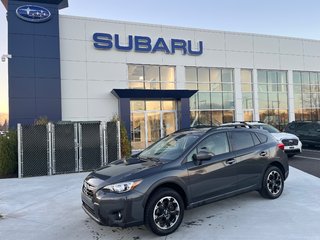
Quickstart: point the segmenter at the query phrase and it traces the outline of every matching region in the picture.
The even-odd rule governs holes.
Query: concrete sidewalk
[[[0,214],[4,217],[0,217],[0,240],[49,240],[57,239],[62,240],[75,239],[79,240],[122,239],[177,239],[181,240],[208,239],[251,239],[268,240],[272,239],[281,240],[310,239],[320,240],[320,179],[307,174],[294,168],[290,168],[290,174],[288,179],[285,183],[285,188],[281,198],[274,200],[268,200],[261,198],[257,191],[238,196],[186,211],[182,225],[176,232],[166,237],[158,237],[149,231],[143,226],[124,229],[100,226],[89,218],[82,210],[81,205],[80,193],[83,179],[88,173],[84,173],[17,179],[0,179]]]

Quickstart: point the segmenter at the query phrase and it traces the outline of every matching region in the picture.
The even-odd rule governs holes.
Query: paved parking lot
[[[122,239],[182,239],[186,240],[191,239],[276,239],[309,239],[320,240],[320,179],[294,168],[290,168],[290,175],[285,185],[285,189],[282,196],[276,200],[268,200],[261,198],[258,193],[252,192],[187,211],[183,222],[178,231],[167,237],[157,237],[151,233],[143,226],[125,229],[100,226],[90,219],[81,208],[80,192],[82,181],[88,173],[84,173],[39,177],[20,179],[0,179],[0,235],[2,240],[32,240],[75,239],[79,240]]]
[[[292,158],[289,158],[289,162],[290,166],[292,166],[310,174],[311,174],[320,178],[320,152],[319,148],[316,148],[312,149],[303,149],[302,153],[297,155]]]

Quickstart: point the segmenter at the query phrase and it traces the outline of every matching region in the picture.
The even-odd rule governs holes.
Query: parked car
[[[233,123],[228,123],[220,125],[221,126],[230,126],[239,125],[243,127],[253,127],[265,130],[269,132],[276,140],[283,143],[284,145],[284,151],[287,153],[288,157],[293,157],[293,156],[302,152],[302,143],[299,138],[295,135],[290,133],[280,132],[279,130],[272,126],[268,124],[261,122],[231,122]]]
[[[157,235],[166,235],[175,231],[182,222],[185,210],[249,191],[256,190],[265,198],[274,199],[280,196],[284,188],[284,182],[289,173],[287,157],[283,150],[284,145],[276,141],[268,132],[254,128],[250,129],[224,128],[217,127],[213,128],[196,128],[178,131],[158,141],[140,153],[132,156],[128,159],[115,161],[102,168],[92,172],[85,178],[82,189],[82,207],[89,216],[102,225],[125,227],[144,224]]]
[[[294,134],[299,137],[303,144],[314,147],[316,146],[320,146],[320,122],[314,121],[294,121],[290,123],[284,128],[285,132],[289,133]]]

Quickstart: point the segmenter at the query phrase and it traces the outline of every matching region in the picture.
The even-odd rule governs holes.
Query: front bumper
[[[100,190],[95,194],[91,197],[82,192],[81,196],[82,200],[82,207],[87,214],[94,220],[99,223],[106,226],[123,227],[127,227],[131,226],[140,225],[144,223],[144,219],[143,194],[133,190],[129,192],[120,194],[107,192]]]

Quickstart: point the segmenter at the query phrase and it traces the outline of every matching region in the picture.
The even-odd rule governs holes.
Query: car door
[[[236,166],[233,155],[230,151],[229,141],[226,132],[219,132],[209,136],[203,140],[189,153],[186,160],[186,164],[189,176],[188,187],[191,194],[191,201],[196,202],[217,196],[236,190],[237,181],[236,172]],[[199,162],[194,159],[193,155],[198,153],[201,151],[205,151],[214,154],[210,160]]]
[[[296,134],[303,143],[308,144],[312,144],[314,142],[313,138],[314,139],[315,132],[316,130],[314,124],[313,124],[310,122],[303,124],[302,126],[297,128]]]
[[[315,132],[315,136],[314,141],[315,145],[320,145],[320,124],[318,123],[314,123],[315,128],[314,126],[315,131],[313,132]]]
[[[269,156],[269,151],[258,137],[254,132],[244,131],[238,130],[240,131],[233,131],[229,133],[232,150],[234,154],[234,158],[237,163],[238,185],[238,189],[242,189],[252,187],[258,183]],[[267,136],[263,135],[265,136],[263,141],[267,141]]]
[[[304,129],[307,130],[303,133],[305,134],[304,137],[305,142],[314,146],[320,144],[320,124],[318,123],[310,123],[308,129]]]

